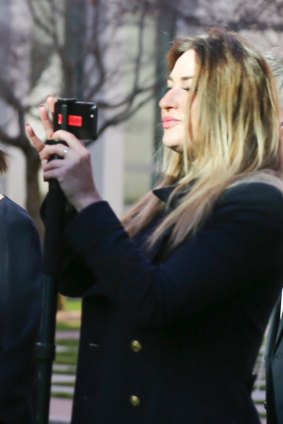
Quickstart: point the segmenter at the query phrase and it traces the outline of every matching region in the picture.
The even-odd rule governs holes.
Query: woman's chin
[[[168,148],[174,150],[176,152],[181,153],[182,151],[182,144],[179,142],[175,140],[169,140],[163,139],[163,145]]]
[[[177,145],[173,145],[169,147],[170,149],[177,153],[180,153],[181,154],[183,149],[182,148],[181,146]]]
[[[177,153],[182,153],[182,146],[178,145],[179,144],[175,144],[171,143],[173,144],[164,144],[164,146],[172,150]]]

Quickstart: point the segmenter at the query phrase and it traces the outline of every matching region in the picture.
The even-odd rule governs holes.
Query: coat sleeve
[[[91,287],[94,282],[93,280],[93,276],[85,265],[80,257],[76,255],[70,247],[64,243],[64,239],[60,238],[60,246],[59,250],[60,254],[60,268],[56,275],[56,280],[58,284],[58,291],[65,296],[76,297],[83,296],[86,291]],[[56,199],[50,199],[50,192],[48,192],[41,205],[40,214],[45,226],[46,227],[48,219],[47,214],[47,210],[53,206]],[[67,208],[65,204],[65,209],[62,218],[62,228],[78,213],[71,207]],[[49,274],[46,269],[46,265],[43,265],[44,269],[47,274]],[[46,230],[49,231],[51,230],[46,228]],[[50,200],[52,204],[49,204]]]
[[[85,263],[97,280],[94,293],[106,296],[117,304],[125,302],[132,307],[132,312],[140,325],[157,325],[169,323],[173,320],[201,312],[206,308],[219,304],[248,284],[252,284],[260,276],[268,273],[279,253],[283,232],[283,205],[282,194],[270,185],[253,183],[234,187],[226,192],[218,203],[213,213],[202,228],[193,236],[188,237],[183,243],[166,257],[163,262],[156,264],[146,257],[142,249],[131,240],[107,203],[101,202],[91,205],[80,213],[68,226],[65,231],[65,238],[77,254]]]
[[[82,259],[66,246],[62,255],[62,261],[61,274],[58,275],[58,291],[63,295],[71,297],[82,297],[95,283],[95,279],[93,275]]]
[[[6,214],[1,215],[1,270],[0,274],[1,298],[0,327],[0,421],[12,423],[25,422],[31,422],[31,394],[35,381],[35,359],[34,352],[40,318],[41,302],[41,250],[38,233],[25,211],[13,204],[12,208],[7,208]]]

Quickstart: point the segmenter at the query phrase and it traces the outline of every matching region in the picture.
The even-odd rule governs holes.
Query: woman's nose
[[[166,92],[164,96],[160,99],[159,106],[161,109],[165,109],[176,108],[177,106],[177,101],[176,94],[173,87]]]

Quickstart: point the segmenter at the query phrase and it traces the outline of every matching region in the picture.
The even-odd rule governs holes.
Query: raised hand
[[[86,207],[90,204],[101,200],[95,186],[92,170],[90,153],[80,140],[79,140],[71,133],[63,130],[53,131],[53,126],[49,116],[48,110],[44,105],[40,105],[40,117],[47,139],[56,141],[58,143],[52,145],[46,144],[35,133],[32,127],[26,123],[26,133],[31,143],[37,151],[42,162],[43,174],[44,180],[57,179],[68,201],[79,211]],[[54,110],[55,99],[50,96],[47,100],[48,107],[51,111]]]

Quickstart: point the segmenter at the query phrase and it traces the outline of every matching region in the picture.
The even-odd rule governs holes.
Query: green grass
[[[78,340],[74,339],[63,339],[57,338],[56,340],[56,344],[59,345],[71,347],[77,347],[78,345]]]
[[[80,311],[81,309],[81,299],[71,298],[66,298],[65,306],[65,310],[68,311]]]
[[[77,357],[77,351],[70,351],[72,352],[60,353],[62,352],[56,353],[56,355],[55,364],[66,365],[76,365]]]
[[[71,321],[61,321],[57,322],[56,327],[57,330],[62,331],[70,331],[70,332],[74,330],[79,330],[80,326],[80,321],[78,320],[73,320]]]
[[[57,374],[64,376],[68,375],[69,376],[75,376],[76,372],[76,368],[74,366],[74,369],[72,364],[71,367],[72,365],[72,369],[68,370],[65,370],[55,371],[56,374],[59,375]],[[68,364],[63,364],[66,365]]]
[[[57,330],[62,331],[68,331],[79,330],[80,326],[80,318],[78,313],[78,319],[73,319],[75,318],[70,319],[69,320],[67,316],[65,319],[59,318],[61,319],[57,319],[56,328]],[[70,298],[66,297],[63,302],[64,306],[63,312],[80,312],[81,308],[81,299],[74,298]]]
[[[69,387],[74,387],[74,384],[71,382],[56,382],[56,386]]]
[[[73,396],[69,394],[62,392],[61,392],[56,391],[52,392],[52,397],[63,399],[72,399]]]

